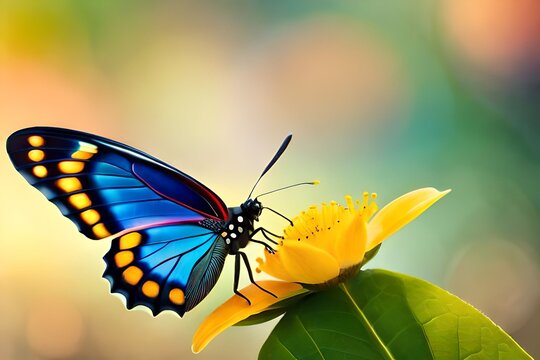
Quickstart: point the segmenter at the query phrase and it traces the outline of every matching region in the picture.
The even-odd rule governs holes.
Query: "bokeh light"
[[[59,299],[34,299],[35,303],[30,306],[30,310],[27,314],[26,328],[27,340],[30,347],[35,351],[38,356],[45,358],[63,358],[72,357],[78,353],[81,340],[83,336],[83,325],[81,315],[77,309],[71,304]]]
[[[540,270],[536,262],[536,257],[532,249],[514,242],[499,240],[495,237],[488,240],[475,242],[465,247],[460,254],[456,254],[455,261],[449,273],[448,286],[449,290],[463,299],[481,309],[485,314],[494,319],[498,319],[498,324],[507,331],[515,331],[522,327],[536,306],[540,297],[540,285],[537,281],[537,276]]]
[[[473,71],[489,75],[494,79],[498,78],[503,81],[530,81],[529,77],[531,72],[536,72],[537,80],[540,73],[540,43],[538,39],[540,35],[540,4],[533,0],[504,0],[496,3],[486,0],[454,0],[445,2],[443,14],[447,33],[452,45],[458,49],[457,57],[467,62],[473,67]]]
[[[244,99],[250,97],[253,101],[246,105],[254,112],[249,115],[255,118],[271,124],[277,122],[301,124],[303,132],[307,134],[314,132],[319,135],[327,130],[329,123],[335,128],[341,129],[361,126],[364,128],[373,126],[403,102],[404,90],[406,86],[403,71],[399,66],[397,57],[387,45],[367,28],[359,27],[355,22],[337,18],[314,17],[277,30],[245,56],[245,61],[240,64],[244,79],[243,86],[249,93],[238,94]]]

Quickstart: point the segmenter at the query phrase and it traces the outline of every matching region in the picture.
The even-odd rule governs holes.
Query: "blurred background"
[[[317,1],[56,1],[0,0],[0,137],[3,141],[16,129],[37,125],[63,126],[99,134],[142,149],[190,174],[217,192],[229,206],[239,206],[286,134],[294,132],[294,140],[284,156],[260,184],[259,192],[300,181],[320,179],[321,186],[300,188],[266,197],[264,203],[292,217],[309,205],[334,199],[342,202],[346,193],[360,198],[363,191],[378,192],[381,206],[403,193],[422,187],[453,188],[451,194],[388,241],[370,267],[382,267],[424,278],[448,289],[480,309],[512,335],[533,357],[540,357],[540,190],[540,3],[536,0],[507,0]],[[121,298],[109,294],[109,283],[101,278],[108,241],[89,241],[14,170],[4,150],[0,154],[0,359],[207,359],[218,358],[253,359],[275,323],[226,330],[199,355],[191,354],[191,337],[202,319],[232,294],[232,268],[229,262],[211,295],[182,319],[168,312],[155,318],[142,309],[126,311]],[[278,231],[287,224],[269,212],[262,217],[264,226]],[[252,261],[263,252],[255,243],[248,248]]]

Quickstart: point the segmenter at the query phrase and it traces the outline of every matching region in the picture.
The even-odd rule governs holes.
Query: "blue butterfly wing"
[[[199,303],[214,286],[220,274],[228,252],[223,238],[214,232],[190,222],[185,222],[148,228],[127,233],[113,240],[110,251],[103,257],[107,266],[103,276],[110,281],[112,291],[125,295],[127,307],[131,309],[138,305],[143,305],[151,309],[154,315],[164,310],[172,310],[181,316]]]
[[[28,182],[37,188],[51,201],[56,204],[63,214],[72,220],[83,234],[92,239],[100,239],[132,228],[185,220],[200,221],[205,219],[226,220],[229,212],[222,200],[210,190],[194,179],[147,154],[123,144],[97,136],[73,130],[43,127],[19,130],[8,138],[7,149],[10,157],[17,170],[25,177]]]
[[[155,314],[168,308],[182,315],[202,300],[214,285],[221,271],[227,251],[224,241],[217,233],[228,217],[227,207],[217,195],[196,180],[153,157],[126,145],[98,136],[72,130],[46,127],[22,129],[11,135],[7,141],[8,153],[16,169],[35,187],[39,190],[78,226],[80,232],[92,239],[99,239],[115,235],[110,250],[105,257],[107,268],[104,276],[112,283],[112,290],[124,294],[129,307],[141,304],[149,307]],[[140,240],[135,247],[125,248],[128,240],[139,236]],[[142,275],[138,282],[133,282],[134,273]],[[148,296],[157,290],[160,295]],[[131,255],[132,260],[124,265]]]

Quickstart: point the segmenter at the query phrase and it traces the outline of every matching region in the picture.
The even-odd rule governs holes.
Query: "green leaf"
[[[366,253],[365,254],[363,259],[360,265],[360,269],[361,268],[377,255],[381,247],[382,243],[378,245],[377,246]]]
[[[278,302],[272,305],[263,311],[259,313],[252,315],[245,319],[235,324],[234,326],[244,326],[253,325],[266,322],[271,320],[281,315],[287,311],[291,307],[300,301],[300,300],[311,292],[306,290],[306,291]]]
[[[327,291],[310,295],[288,310],[273,331],[261,349],[258,359],[446,359],[532,359],[516,342],[489,319],[470,305],[444,290],[423,280],[401,274],[383,270],[368,270],[361,272],[351,280]]]

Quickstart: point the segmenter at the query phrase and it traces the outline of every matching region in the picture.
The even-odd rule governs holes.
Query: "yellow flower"
[[[347,208],[333,202],[320,207],[312,206],[293,219],[293,224],[284,230],[284,238],[277,247],[275,253],[265,252],[265,259],[256,259],[259,263],[258,272],[263,271],[270,275],[284,281],[263,281],[257,282],[264,288],[275,294],[275,298],[259,290],[252,284],[240,291],[252,301],[251,306],[243,299],[235,295],[211,313],[194,335],[192,350],[198,353],[216,336],[227,328],[251,316],[267,310],[276,303],[313,289],[337,284],[356,274],[362,264],[365,254],[376,247],[388,237],[418,216],[451,190],[441,192],[433,188],[423,188],[408,193],[394,200],[377,213],[376,195],[364,193],[363,201],[354,202],[350,196],[346,196]]]

